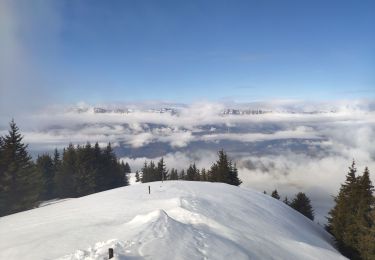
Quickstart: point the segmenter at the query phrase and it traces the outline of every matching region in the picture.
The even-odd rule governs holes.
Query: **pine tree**
[[[235,185],[235,186],[239,186],[242,182],[238,177],[238,171],[235,163],[232,167],[232,162],[230,162],[230,169],[229,176],[229,180],[228,184]]]
[[[154,161],[150,161],[149,170],[150,175],[151,179],[151,181],[160,181],[161,179],[158,173],[158,170],[156,166]]]
[[[54,178],[53,181],[54,185],[53,192],[53,197],[56,198],[59,196],[58,188],[56,182],[56,177],[59,173],[61,170],[62,161],[60,155],[60,154],[56,148],[55,148],[53,156],[53,169],[54,175],[53,173]]]
[[[229,160],[227,154],[223,151],[225,150],[220,150],[218,153],[219,158],[218,159],[211,167],[208,176],[209,174],[208,180],[212,182],[222,182],[237,186],[241,184],[242,182],[238,177],[238,172],[236,166]]]
[[[83,196],[91,194],[95,192],[95,178],[96,174],[94,166],[94,157],[93,150],[90,143],[88,143],[83,147],[79,147],[76,152],[77,156],[76,158],[77,160],[76,167],[77,165],[77,170],[75,174],[75,191],[78,196]]]
[[[3,149],[4,143],[3,136],[0,136],[0,159],[2,159],[3,150],[4,148]],[[0,172],[2,172],[3,168],[4,168],[2,164],[2,161],[0,161],[0,167],[3,167],[1,168],[0,168]]]
[[[121,173],[123,176],[123,185],[121,186],[127,186],[129,185],[129,181],[128,177],[129,173],[127,172],[130,168],[128,169],[126,165],[122,160],[120,164]]]
[[[360,196],[358,205],[359,211],[357,211],[357,215],[360,214],[360,217],[364,217],[366,221],[366,222],[370,223],[370,214],[372,210],[375,206],[375,199],[373,195],[374,189],[374,187],[370,179],[370,173],[368,167],[365,167],[365,169],[363,175],[358,177],[358,180],[359,198]]]
[[[349,168],[349,171],[346,176],[346,180],[344,184],[342,184],[338,195],[334,199],[335,205],[329,213],[327,230],[332,233],[336,240],[339,250],[345,255],[352,259],[359,259],[359,253],[354,245],[357,244],[357,228],[356,213],[359,200],[358,192],[359,192],[358,178],[356,176],[356,172],[355,161],[353,160],[352,164]]]
[[[358,186],[358,197],[357,210],[355,214],[356,225],[356,231],[354,234],[353,245],[351,246],[357,249],[362,259],[375,259],[375,252],[369,244],[372,235],[374,245],[375,243],[375,234],[371,232],[373,232],[375,223],[373,217],[374,217],[373,212],[375,208],[375,199],[373,195],[374,187],[370,179],[370,174],[368,168],[366,167],[362,176],[358,176],[357,180]]]
[[[200,180],[203,181],[207,181],[207,177],[206,170],[205,168],[202,168],[200,176]]]
[[[371,260],[375,259],[375,213],[375,209],[373,209],[370,214],[370,220],[371,224],[370,228],[366,229],[366,232],[364,233],[361,232],[360,242],[359,247],[360,254],[362,259],[367,260]]]
[[[148,164],[146,160],[142,169],[142,183],[157,181],[160,181],[162,177],[162,175],[161,170],[159,173],[158,167],[156,167],[154,162],[151,160]]]
[[[179,175],[179,179],[184,180],[186,180],[186,176],[185,171],[186,170],[182,169]]]
[[[36,163],[36,165],[37,169],[42,177],[43,181],[43,186],[40,199],[45,200],[49,200],[55,198],[55,169],[54,162],[51,157],[47,154],[45,154],[41,156],[38,156]]]
[[[150,180],[149,172],[148,172],[149,170],[147,161],[145,161],[143,166],[141,170],[142,171],[142,175],[141,182],[144,183],[149,182]]]
[[[58,196],[62,198],[67,197],[85,196],[92,193],[128,185],[128,177],[126,172],[128,168],[124,162],[119,162],[109,143],[103,152],[97,142],[93,148],[89,142],[84,146],[77,145],[76,149],[71,143],[68,148],[63,150],[63,155],[61,160],[57,149],[55,149],[53,161],[49,156],[44,155],[39,157],[37,170],[45,176],[49,176],[45,184],[50,187],[54,182],[56,189],[46,188],[46,190],[57,190],[54,194],[46,195],[43,192],[43,198]],[[2,165],[0,159],[0,166]]]
[[[135,174],[136,182],[140,182],[140,180],[139,171],[137,170]]]
[[[62,161],[60,170],[56,173],[55,181],[57,188],[58,194],[60,198],[64,198],[75,197],[76,195],[75,175],[77,171],[77,158],[75,149],[73,144],[69,144],[68,148],[63,151]]]
[[[227,155],[224,151],[225,150],[220,150],[218,153],[219,158],[211,167],[211,171],[212,181],[217,182],[222,182],[227,183],[229,182],[229,178],[228,178],[230,170],[232,170],[230,168],[229,161]]]
[[[178,180],[178,174],[177,169],[172,168],[170,172],[169,179],[172,180]]]
[[[53,163],[55,172],[57,172],[57,171],[60,166],[61,162],[60,158],[60,154],[57,149],[54,150]]]
[[[124,186],[124,177],[120,167],[119,166],[116,155],[114,153],[110,143],[109,143],[104,151],[103,155],[104,163],[104,168],[107,172],[107,174],[106,178],[108,181],[107,185],[108,185],[106,189],[111,189],[119,187]]]
[[[271,196],[276,199],[279,200],[280,200],[280,197],[277,191],[277,189],[276,189],[272,192]]]
[[[298,211],[309,219],[314,220],[314,214],[310,199],[307,197],[305,193],[301,192],[299,192],[293,200],[290,205],[292,208]]]
[[[200,177],[199,176],[199,171],[196,166],[194,162],[193,164],[190,164],[190,165],[186,172],[186,180],[193,181],[198,181]]]
[[[95,192],[100,192],[105,190],[108,188],[108,184],[107,175],[108,175],[104,158],[105,157],[102,150],[99,145],[97,141],[93,148],[92,154],[93,158],[92,162],[95,174]]]
[[[0,136],[0,217],[7,214],[9,212],[10,208],[9,204],[7,203],[7,199],[9,195],[10,181],[11,177],[9,174],[5,175],[5,170],[7,166],[5,161],[4,150],[4,143],[3,138],[4,137]]]
[[[215,182],[219,181],[217,179],[218,166],[215,162],[210,168],[207,173],[207,180],[211,182]]]
[[[163,156],[159,161],[157,165],[157,179],[158,181],[162,181],[167,180],[168,176],[168,170],[166,169],[166,165],[164,161]]]
[[[286,196],[284,200],[283,201],[285,204],[289,206],[290,204],[290,203],[287,196]]]
[[[58,194],[56,184],[56,176],[61,169],[61,161],[60,154],[57,149],[54,150],[53,161],[54,179],[55,186],[54,188],[54,192],[53,193],[55,198]]]
[[[102,153],[101,159],[102,167],[102,172],[101,172],[103,180],[102,187],[103,190],[107,190],[113,188],[114,186],[114,170],[115,160],[112,148],[110,143],[108,143],[106,147]]]
[[[125,173],[131,173],[131,169],[127,161],[124,166],[124,169]]]
[[[41,177],[32,161],[30,156],[27,151],[27,146],[22,141],[23,138],[19,131],[19,129],[13,120],[10,123],[10,129],[7,135],[1,138],[0,159],[0,216],[13,213],[32,208],[37,204],[41,188]]]

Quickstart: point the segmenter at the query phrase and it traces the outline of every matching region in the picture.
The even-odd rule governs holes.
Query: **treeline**
[[[293,201],[289,201],[287,197],[284,198],[283,202],[308,218],[312,220],[314,220],[314,212],[313,207],[312,207],[310,198],[304,193],[300,192],[295,195],[295,197],[291,200]],[[282,199],[281,198],[276,188],[271,194],[272,197],[278,200]],[[265,191],[263,192],[267,194]]]
[[[104,149],[100,148],[97,142],[93,147],[89,142],[84,146],[74,146],[71,144],[60,154],[56,149],[53,156],[46,154],[39,156],[35,163],[32,159],[27,150],[27,146],[22,141],[23,138],[16,124],[12,120],[8,134],[0,137],[0,216],[6,215],[25,210],[30,209],[38,205],[40,201],[48,200],[56,198],[78,197],[122,186],[128,185],[126,174],[130,172],[130,168],[128,164],[120,163],[117,159],[110,144]]]
[[[47,200],[53,198],[79,197],[106,190],[128,185],[128,180],[126,174],[131,172],[129,165],[118,161],[110,143],[103,149],[99,147],[97,142],[93,147],[89,142],[84,146],[73,146],[71,143],[63,152],[61,157],[56,149],[53,158],[46,154],[38,157],[36,164],[38,170],[44,178],[44,185],[42,193],[42,199]]]
[[[346,182],[342,184],[338,194],[334,199],[335,205],[329,213],[327,229],[335,238],[340,252],[352,260],[362,259],[371,260],[375,259],[375,206],[374,187],[370,179],[370,173],[366,166],[362,175],[357,175],[357,171],[354,160],[346,176]]]
[[[235,164],[230,160],[225,152],[222,150],[218,152],[218,160],[211,166],[209,170],[204,169],[204,168],[200,170],[196,167],[195,163],[190,165],[187,169],[183,169],[179,171],[173,168],[168,171],[163,158],[156,164],[152,161],[148,162],[146,161],[142,169],[142,174],[136,171],[136,180],[144,183],[153,181],[172,180],[204,181],[215,182],[219,182],[226,183],[232,185],[239,186],[242,182],[238,177],[238,171]]]

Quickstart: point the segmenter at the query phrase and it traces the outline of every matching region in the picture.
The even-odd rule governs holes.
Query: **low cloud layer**
[[[325,222],[324,216],[332,205],[331,195],[335,195],[344,179],[352,158],[358,162],[358,171],[363,171],[364,166],[369,166],[373,181],[375,178],[375,111],[374,101],[360,101],[320,103],[305,103],[297,101],[287,101],[261,102],[245,104],[227,103],[164,104],[126,104],[91,106],[84,103],[68,107],[54,106],[15,118],[25,136],[25,142],[29,143],[33,153],[50,152],[56,147],[60,149],[71,143],[82,144],[88,141],[102,145],[111,142],[119,156],[128,161],[134,170],[140,169],[145,160],[157,160],[163,155],[169,168],[182,169],[194,161],[201,168],[207,168],[215,161],[217,150],[224,148],[237,164],[244,186],[270,191],[277,188],[282,195],[290,197],[298,191],[305,191],[311,196],[320,222]],[[6,133],[8,118],[2,118],[1,133]]]

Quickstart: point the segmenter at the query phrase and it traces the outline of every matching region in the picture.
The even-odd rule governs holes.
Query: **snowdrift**
[[[279,201],[267,195],[248,189],[217,183],[190,182],[184,181],[169,181],[162,183],[158,182],[124,187],[76,199],[65,200],[36,209],[0,218],[0,259],[107,259],[108,248],[114,248],[115,259],[289,259],[346,259],[333,248],[331,237],[321,227]],[[148,194],[148,185],[151,185],[151,195]]]

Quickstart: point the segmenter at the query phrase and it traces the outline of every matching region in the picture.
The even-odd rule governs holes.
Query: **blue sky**
[[[45,92],[52,93],[49,100],[55,102],[75,102],[83,100],[89,102],[135,101],[140,100],[165,100],[181,102],[189,102],[199,100],[228,100],[246,101],[276,99],[311,99],[315,100],[365,98],[375,98],[375,1],[332,1],[152,1],[32,1],[5,1],[1,4],[6,15],[0,32],[9,44],[0,44],[1,52],[5,56],[0,67],[7,79],[0,83],[3,94],[10,93],[10,89],[27,89],[37,93]],[[20,71],[9,73],[10,67],[17,71],[18,65],[6,65],[20,58],[25,60]]]

